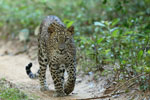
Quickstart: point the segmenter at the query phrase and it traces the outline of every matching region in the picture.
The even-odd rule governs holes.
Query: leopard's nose
[[[65,50],[63,49],[59,49],[61,52]]]
[[[59,50],[62,52],[65,48],[66,47],[62,44],[63,45],[59,45]]]

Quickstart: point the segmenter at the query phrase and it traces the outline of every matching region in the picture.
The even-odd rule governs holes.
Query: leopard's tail
[[[32,64],[33,63],[29,63],[26,67],[26,72],[29,77],[29,78],[33,79],[37,79],[39,76],[40,70],[38,70],[34,75],[31,70]]]

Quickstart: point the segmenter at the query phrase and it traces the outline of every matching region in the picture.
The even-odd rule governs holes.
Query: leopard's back
[[[49,16],[48,16],[45,18],[44,19],[41,23],[39,31],[39,37],[45,38],[45,36],[48,36],[49,32],[48,34],[48,29],[51,24],[53,23],[57,23],[65,27],[65,26],[62,22],[57,16],[51,15]]]

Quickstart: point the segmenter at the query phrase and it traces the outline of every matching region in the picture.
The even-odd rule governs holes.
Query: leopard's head
[[[71,26],[68,28],[67,28],[64,26],[55,22],[53,23],[49,26],[48,31],[50,34],[50,38],[51,42],[50,40],[51,43],[50,43],[53,47],[53,51],[58,54],[61,55],[65,54],[68,50],[72,48],[72,45],[70,45],[74,42],[73,41],[74,28],[75,27]]]

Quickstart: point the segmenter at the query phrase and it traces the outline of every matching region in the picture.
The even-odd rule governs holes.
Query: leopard
[[[53,96],[58,97],[62,97],[68,95],[73,91],[75,87],[76,77],[76,65],[77,67],[76,58],[76,48],[75,43],[73,38],[74,32],[74,27],[72,24],[70,27],[66,27],[62,21],[57,16],[53,15],[48,15],[50,16],[45,17],[41,23],[40,25],[38,37],[38,58],[39,68],[36,73],[32,73],[31,69],[32,65],[31,61],[25,68],[27,75],[32,79],[39,79],[40,86],[40,90],[42,91],[46,91],[49,90],[48,86],[46,82],[46,70],[48,66],[51,74],[54,85],[55,91]],[[64,74],[66,71],[67,75],[68,73],[67,78],[64,78]]]

